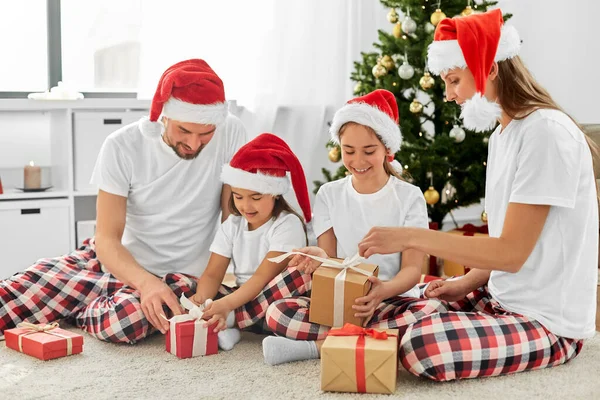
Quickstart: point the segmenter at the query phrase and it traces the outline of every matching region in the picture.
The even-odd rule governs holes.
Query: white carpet
[[[261,347],[262,336],[244,333],[241,343],[231,351],[212,356],[181,360],[165,352],[163,335],[155,336],[134,346],[103,343],[85,334],[83,354],[43,362],[7,348],[0,341],[0,399],[168,399],[233,398],[237,395],[239,399],[262,398],[271,399],[358,398],[362,399],[391,398],[386,396],[326,393],[320,391],[319,372],[319,361],[314,360],[273,367],[264,364]],[[437,383],[414,377],[401,368],[394,398],[419,399],[445,399],[449,398],[492,399],[553,398],[585,399],[600,398],[600,334],[586,342],[581,354],[568,364],[556,368],[522,373],[504,377],[466,380],[444,383]]]

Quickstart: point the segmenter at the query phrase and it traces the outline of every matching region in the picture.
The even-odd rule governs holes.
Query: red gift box
[[[192,318],[187,314],[174,317],[170,319],[170,327],[169,331],[166,335],[166,351],[171,353],[182,359],[199,356],[217,354],[218,352],[218,342],[217,333],[213,332],[218,323],[216,323],[204,328],[205,320]]]
[[[9,329],[4,331],[6,346],[10,348],[37,358],[43,360],[47,360],[80,353],[83,351],[83,336],[79,334],[60,329],[58,323],[36,325],[28,323],[20,323],[17,328]]]

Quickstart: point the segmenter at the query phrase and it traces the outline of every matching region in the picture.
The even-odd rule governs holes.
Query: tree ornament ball
[[[409,108],[410,112],[416,114],[420,113],[423,109],[423,106],[418,100],[414,99],[409,106]]]
[[[485,136],[483,139],[483,143],[487,145],[489,142],[489,137]]]
[[[372,71],[372,75],[373,74],[375,78],[380,78],[386,75],[387,73],[387,69],[382,65],[378,63],[373,67]]]
[[[380,62],[381,64],[382,65],[389,71],[395,68],[395,64],[393,59],[388,55],[384,55],[386,56],[383,56]]]
[[[362,84],[363,83],[359,82],[354,86],[354,94],[359,94],[361,93],[363,89]]]
[[[388,21],[393,24],[397,23],[399,18],[399,17],[395,9],[392,9],[388,12],[387,17]]]
[[[427,204],[432,205],[436,204],[440,199],[440,195],[438,191],[432,186],[430,186],[424,193],[424,197],[426,201]]]
[[[468,16],[474,13],[474,12],[471,6],[467,6],[461,13],[460,15],[464,17]]]
[[[481,221],[485,223],[488,223],[488,217],[486,212],[484,210],[481,215]]]
[[[405,80],[409,80],[413,77],[415,72],[413,67],[406,61],[404,61],[402,65],[399,67],[398,72],[399,77]]]
[[[429,72],[425,72],[423,76],[423,77],[420,78],[419,83],[423,90],[427,90],[433,87],[435,82],[434,78],[431,76]]]
[[[396,38],[398,39],[401,38],[402,34],[402,26],[400,22],[399,22],[395,24],[392,31],[392,35]]]
[[[341,159],[341,153],[340,148],[336,146],[331,149],[328,154],[330,161],[335,163],[340,161]]]
[[[416,31],[417,27],[417,23],[411,18],[410,17],[406,17],[406,18],[402,23],[402,31],[407,34],[412,34]]]
[[[431,15],[430,19],[431,23],[435,26],[442,20],[446,18],[446,15],[440,10],[442,9],[436,9],[434,13]]]
[[[465,140],[466,135],[465,131],[460,127],[458,125],[454,125],[452,129],[450,130],[449,135],[449,136],[455,140],[455,142],[460,143]]]

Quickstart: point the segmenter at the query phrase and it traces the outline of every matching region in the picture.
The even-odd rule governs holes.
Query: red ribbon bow
[[[476,233],[488,234],[488,226],[484,225],[480,227],[478,227],[472,224],[466,224],[462,227],[457,229],[459,231],[465,232],[464,236],[473,236],[475,232]]]
[[[362,393],[366,393],[366,382],[365,359],[365,355],[364,351],[365,345],[365,337],[368,336],[378,340],[387,340],[389,336],[394,336],[396,335],[391,335],[384,331],[380,331],[370,328],[363,328],[346,322],[342,328],[338,328],[332,329],[328,332],[328,336],[358,336],[356,347],[356,370],[357,392]]]

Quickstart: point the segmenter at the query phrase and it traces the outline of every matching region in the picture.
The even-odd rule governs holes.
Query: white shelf
[[[17,112],[36,111],[67,110],[65,109],[78,110],[95,110],[93,109],[108,110],[114,109],[123,110],[144,110],[149,109],[151,100],[125,99],[113,99],[91,98],[93,99],[73,100],[41,100],[19,99],[0,99],[0,111],[13,111]]]
[[[7,200],[21,200],[40,199],[44,199],[65,198],[69,197],[69,192],[62,190],[54,190],[50,189],[44,192],[24,192],[20,190],[14,189],[6,189],[3,194],[0,194],[0,201]]]

